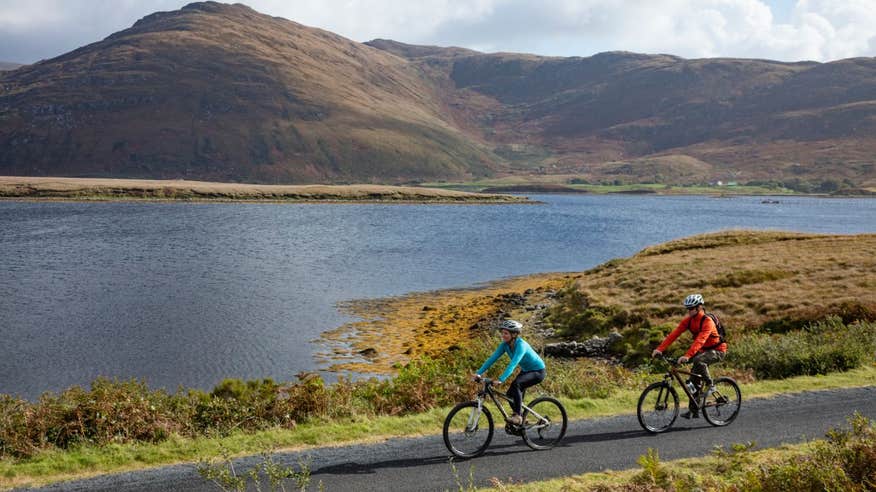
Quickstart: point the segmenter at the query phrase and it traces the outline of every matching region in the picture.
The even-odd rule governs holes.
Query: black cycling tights
[[[522,403],[526,389],[543,381],[546,375],[545,369],[522,372],[521,371],[511,384],[506,394],[512,401],[512,409],[514,413],[521,414]]]

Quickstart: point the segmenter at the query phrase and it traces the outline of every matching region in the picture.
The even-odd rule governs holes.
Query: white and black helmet
[[[691,294],[684,299],[684,306],[689,309],[699,306],[704,304],[704,300],[701,294]]]
[[[498,328],[501,330],[506,330],[512,333],[517,333],[517,334],[521,333],[523,326],[522,324],[514,320],[510,319],[506,319],[500,323]]]

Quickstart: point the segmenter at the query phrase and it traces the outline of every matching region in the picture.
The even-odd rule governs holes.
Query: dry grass
[[[102,199],[142,198],[157,199],[244,200],[344,201],[471,202],[523,202],[525,198],[502,195],[492,195],[414,187],[371,185],[264,185],[176,180],[146,180],[44,177],[0,177],[0,197],[27,198]]]
[[[648,248],[626,260],[612,262],[584,273],[578,284],[596,305],[614,305],[643,315],[653,322],[673,322],[681,317],[680,300],[689,293],[700,292],[705,296],[707,308],[722,314],[726,324],[737,329],[756,326],[782,318],[818,319],[827,314],[841,314],[845,306],[876,306],[876,256],[876,235],[815,235],[775,232],[733,231],[697,236]]]

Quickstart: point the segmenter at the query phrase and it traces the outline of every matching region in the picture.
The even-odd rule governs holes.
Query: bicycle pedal
[[[524,429],[522,426],[518,426],[510,423],[505,424],[505,432],[510,435],[519,436],[523,436]]]

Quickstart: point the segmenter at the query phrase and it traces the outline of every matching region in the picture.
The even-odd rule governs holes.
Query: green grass
[[[41,452],[31,458],[20,460],[6,459],[0,460],[0,487],[32,486],[105,473],[125,471],[184,462],[194,462],[199,459],[217,456],[224,450],[232,455],[256,454],[266,449],[301,449],[313,446],[325,446],[366,442],[376,442],[388,437],[425,435],[438,433],[448,408],[438,408],[419,414],[400,417],[387,416],[302,424],[292,430],[280,429],[248,433],[238,432],[225,437],[184,439],[176,436],[156,444],[128,444],[101,446],[81,446],[66,451],[54,450]],[[743,398],[767,397],[782,393],[849,387],[876,385],[876,363],[851,371],[820,376],[808,376],[772,381],[763,381],[742,385]],[[580,399],[563,399],[571,419],[582,419],[634,412],[640,389],[619,391],[607,399],[584,398]]]

